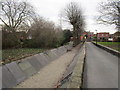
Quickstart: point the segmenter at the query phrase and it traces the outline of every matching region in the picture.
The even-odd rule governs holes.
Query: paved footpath
[[[86,45],[87,50],[85,67],[84,77],[83,88],[118,88],[118,57],[115,56],[107,52],[106,51],[99,48],[92,44],[93,43],[87,42]]]
[[[76,47],[71,50],[73,51],[70,51],[67,53],[63,55],[49,64],[43,68],[35,75],[26,80],[20,84],[16,87],[14,88],[54,88],[58,81],[62,77],[65,72],[67,67],[73,59],[78,50],[79,50],[79,46]]]

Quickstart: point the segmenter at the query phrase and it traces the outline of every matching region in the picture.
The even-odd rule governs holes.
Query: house
[[[101,33],[97,33],[96,37],[97,35],[97,38],[98,41],[104,41],[102,42],[107,41],[108,41],[108,40],[110,36],[109,32],[99,32]]]
[[[80,40],[83,41],[87,38],[87,32],[83,32],[81,36],[80,35]]]
[[[113,36],[113,41],[119,42],[120,40],[120,31],[118,31],[114,33]]]
[[[80,37],[81,40],[92,41],[94,36],[94,32],[89,32],[85,31],[85,33],[84,31]]]
[[[94,36],[94,32],[86,32],[87,40],[88,41],[92,41]]]

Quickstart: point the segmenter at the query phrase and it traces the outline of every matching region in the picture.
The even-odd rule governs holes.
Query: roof
[[[96,33],[99,34],[109,34],[109,32],[99,32],[101,33]]]
[[[120,31],[118,31],[113,34],[115,35],[120,35]]]

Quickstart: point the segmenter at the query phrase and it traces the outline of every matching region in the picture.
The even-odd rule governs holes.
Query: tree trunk
[[[78,45],[78,33],[76,28],[74,24],[73,26],[73,46],[76,47],[74,46]]]

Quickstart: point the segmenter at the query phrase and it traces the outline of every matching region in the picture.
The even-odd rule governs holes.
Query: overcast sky
[[[95,17],[98,15],[97,9],[98,3],[102,1],[107,1],[105,0],[27,0],[27,2],[28,2],[34,7],[36,12],[41,16],[45,18],[54,22],[55,22],[56,25],[59,25],[60,23],[60,19],[59,15],[61,11],[62,10],[63,10],[68,3],[73,1],[78,3],[78,4],[82,9],[83,13],[85,17],[86,25],[86,30],[88,31],[95,32],[96,29],[99,32],[108,32],[113,33],[117,30],[114,29],[114,26],[110,26],[100,25],[96,24],[96,22],[94,18]],[[64,21],[62,21],[62,28],[71,28],[71,25],[67,23]]]

